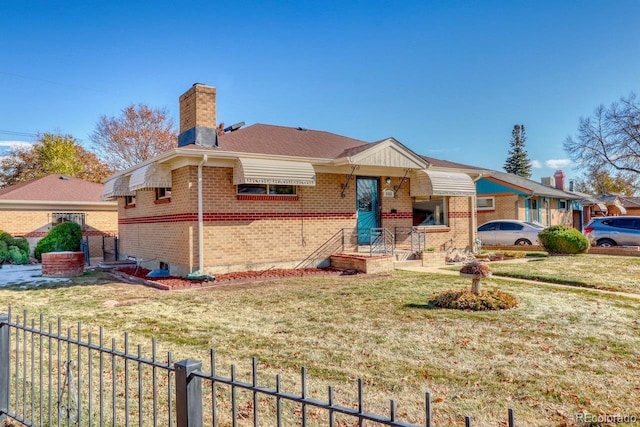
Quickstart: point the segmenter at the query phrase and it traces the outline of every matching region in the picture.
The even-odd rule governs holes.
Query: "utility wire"
[[[15,131],[5,130],[0,129],[0,134],[4,134],[16,136],[36,137],[38,136],[35,134],[24,132]]]

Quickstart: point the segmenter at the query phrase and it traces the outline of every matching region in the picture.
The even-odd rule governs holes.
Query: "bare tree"
[[[111,117],[101,116],[91,137],[93,143],[99,156],[116,171],[124,170],[170,149],[177,147],[177,134],[174,129],[174,121],[170,118],[166,109],[153,109],[144,104],[131,105],[122,110],[121,116]]]
[[[640,174],[640,105],[635,94],[631,93],[628,97],[624,97],[607,108],[601,105],[595,109],[594,114],[590,117],[580,119],[577,134],[574,138],[570,136],[565,140],[564,147],[571,158],[581,167],[588,169],[600,169],[613,170],[634,174]]]

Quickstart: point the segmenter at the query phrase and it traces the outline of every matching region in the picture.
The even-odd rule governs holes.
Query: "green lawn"
[[[308,367],[308,389],[313,396],[326,400],[327,385],[334,385],[341,404],[356,402],[355,382],[358,377],[364,378],[366,410],[386,414],[391,397],[398,402],[398,417],[411,422],[424,423],[422,403],[426,391],[432,392],[435,426],[459,425],[467,414],[472,417],[474,426],[505,425],[507,408],[514,408],[518,426],[574,426],[577,413],[639,415],[640,300],[600,294],[590,289],[526,284],[495,277],[483,280],[483,287],[496,287],[515,294],[520,302],[519,308],[502,312],[473,313],[429,308],[426,303],[433,293],[450,288],[470,287],[470,280],[448,275],[395,272],[389,275],[282,279],[252,284],[167,292],[130,284],[104,282],[95,275],[76,280],[78,284],[36,289],[0,288],[0,300],[12,305],[14,311],[28,310],[32,316],[43,313],[48,322],[62,315],[64,326],[73,327],[75,322],[104,327],[106,335],[121,337],[122,331],[130,331],[130,343],[141,344],[147,351],[150,337],[156,337],[161,351],[173,350],[175,360],[186,357],[208,360],[208,348],[216,348],[219,372],[229,372],[229,364],[237,364],[239,378],[250,382],[251,356],[259,357],[262,384],[273,387],[275,373],[282,373],[284,389],[298,393],[300,365]],[[588,256],[555,258],[529,263],[552,277],[564,277],[589,267],[585,277],[607,276],[614,283],[625,268],[637,264],[626,258]],[[493,263],[494,272],[503,268]]]

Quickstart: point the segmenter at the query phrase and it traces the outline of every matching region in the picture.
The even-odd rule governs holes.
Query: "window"
[[[494,223],[490,223],[484,224],[478,228],[478,230],[479,232],[484,231],[493,231],[497,230],[498,227],[498,223],[492,222]]]
[[[73,222],[79,225],[84,231],[85,227],[85,213],[52,213],[52,226],[54,226],[66,222]]]
[[[477,200],[477,210],[481,211],[484,210],[495,210],[495,197],[478,197]]]
[[[501,222],[500,225],[500,230],[513,231],[518,231],[523,229],[525,227],[521,224],[509,222]]]
[[[155,190],[156,196],[156,200],[169,199],[171,198],[171,188],[161,187],[163,188],[156,188]]]
[[[125,196],[125,207],[135,207],[136,201],[136,197],[134,196]]]
[[[559,199],[558,202],[558,209],[561,210],[567,210],[567,200],[563,199]]]
[[[288,185],[257,184],[239,184],[237,187],[238,194],[242,194],[246,195],[248,194],[277,195],[296,195],[296,186]]]
[[[446,197],[436,196],[429,196],[425,197],[415,197],[413,204],[413,226],[444,226],[448,225],[448,213],[447,215],[448,200]]]
[[[618,218],[613,221],[613,226],[620,228],[631,229],[638,229],[638,222],[636,219],[632,218]]]

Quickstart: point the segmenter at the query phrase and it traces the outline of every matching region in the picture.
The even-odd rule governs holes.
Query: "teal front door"
[[[380,221],[379,210],[380,202],[378,184],[378,178],[372,178],[356,177],[356,199],[358,244],[370,244],[371,228],[380,228]]]

